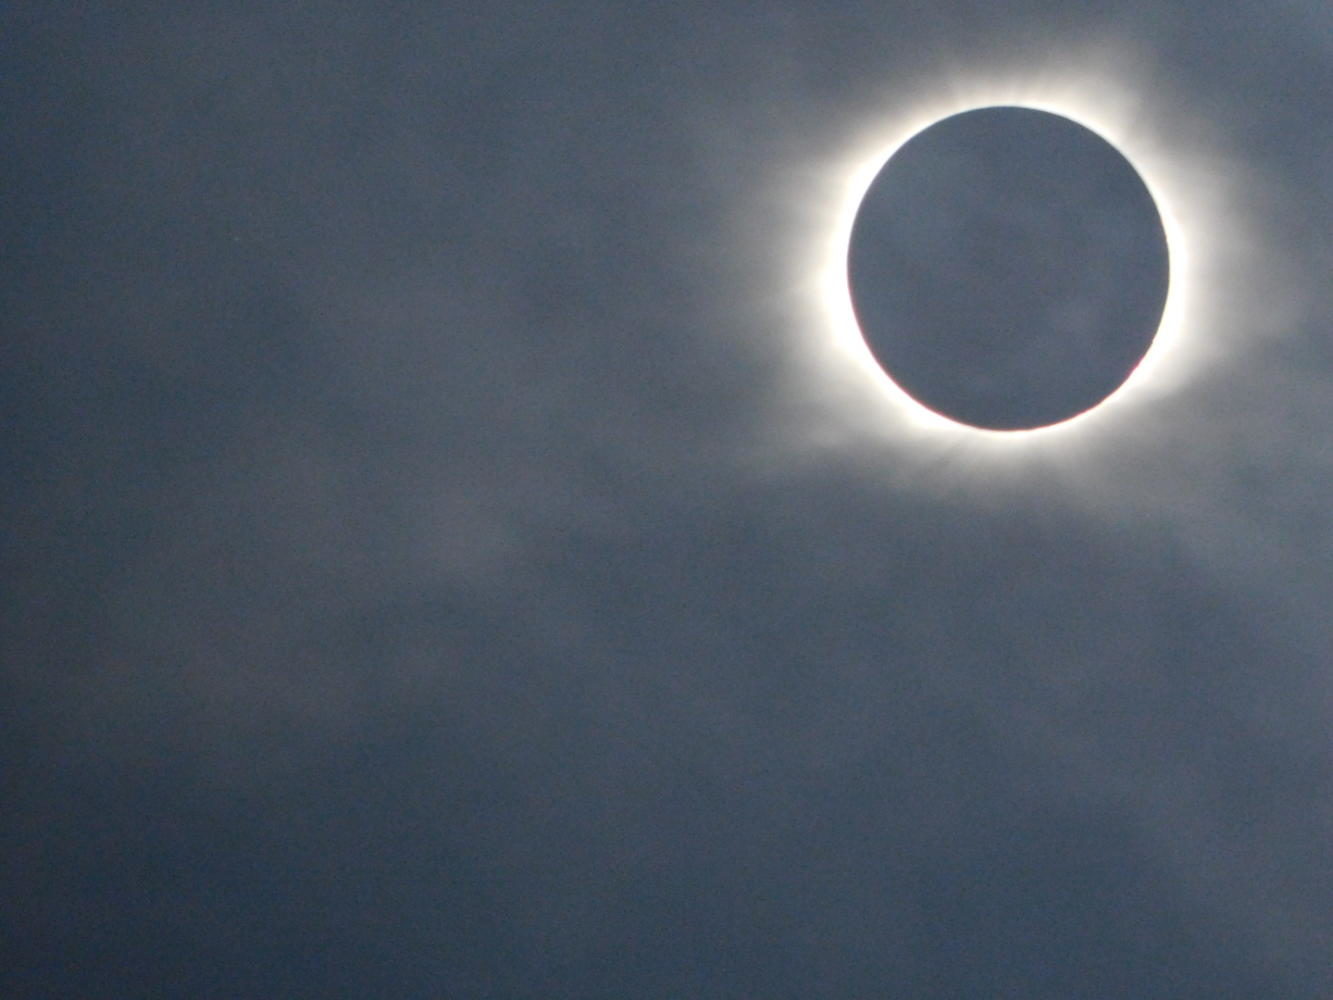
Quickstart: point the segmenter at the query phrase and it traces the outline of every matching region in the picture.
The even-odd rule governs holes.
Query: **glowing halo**
[[[826,312],[835,318],[836,336],[843,340],[849,353],[859,351],[863,356],[861,363],[874,366],[887,381],[891,392],[914,419],[926,426],[948,427],[955,425],[970,431],[1003,435],[1043,433],[1086,418],[1120,393],[1139,374],[1142,365],[1158,346],[1157,332],[1165,325],[1171,283],[1168,279],[1168,295],[1148,349],[1123,382],[1091,407],[1049,424],[1022,428],[988,428],[960,421],[941,413],[903,389],[891,370],[875,359],[864,330],[855,315],[849,285],[850,244],[854,226],[873,182],[905,145],[924,132],[915,130],[902,137],[885,153],[871,157],[851,173],[847,186],[847,195],[838,214],[828,262],[823,275]],[[1173,244],[1168,238],[1168,255],[1173,247],[1183,250],[1183,239],[1177,234]],[[982,105],[974,110],[1014,108],[1014,105]],[[926,124],[925,131],[951,119],[951,115]],[[1157,207],[1155,194],[1150,190],[1159,219],[1163,213]],[[1073,121],[1066,115],[1059,115],[1060,120]],[[1176,310],[1178,315],[1180,297],[1177,293]]]
[[[809,157],[787,167],[769,192],[791,223],[784,240],[770,241],[770,259],[786,272],[783,323],[791,332],[791,346],[803,369],[793,390],[811,402],[845,398],[853,408],[821,409],[823,423],[793,430],[810,442],[827,441],[856,428],[889,439],[941,443],[949,453],[971,456],[1065,452],[1070,441],[1101,440],[1145,425],[1137,418],[1223,357],[1233,358],[1241,345],[1275,324],[1265,315],[1260,288],[1277,275],[1248,224],[1235,188],[1245,172],[1208,142],[1195,116],[1173,117],[1169,95],[1140,96],[1128,82],[1143,77],[1093,57],[1072,63],[1066,72],[1024,70],[1007,75],[939,82],[940,96],[891,117],[882,113],[894,103],[892,95],[863,108],[858,120],[833,122],[851,137],[818,151],[818,140],[808,140]],[[852,225],[869,186],[888,159],[913,135],[950,115],[995,106],[1023,107],[1060,115],[1094,132],[1123,155],[1137,172],[1157,207],[1169,253],[1169,283],[1161,320],[1149,350],[1122,385],[1098,405],[1059,423],[1026,430],[994,430],[961,424],[924,407],[896,385],[873,357],[852,311],[846,260]]]
[[[890,140],[860,156],[845,177],[843,193],[825,249],[819,280],[825,316],[842,351],[857,364],[883,380],[896,408],[914,425],[928,430],[985,436],[997,443],[1011,444],[1028,435],[1041,435],[1070,430],[1093,418],[1134,391],[1179,345],[1188,279],[1186,240],[1169,202],[1129,151],[1098,127],[1054,102],[988,102],[964,105],[894,131]],[[962,424],[925,406],[903,390],[874,358],[853,312],[847,272],[848,251],[853,225],[870,185],[886,163],[915,135],[946,117],[969,110],[1005,106],[1026,108],[1054,113],[1090,129],[1127,157],[1145,184],[1158,209],[1166,236],[1170,271],[1167,296],[1161,321],[1148,351],[1123,384],[1096,406],[1056,423],[1028,429],[998,430]]]

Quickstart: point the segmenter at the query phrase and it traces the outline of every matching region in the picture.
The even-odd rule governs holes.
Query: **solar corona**
[[[1166,301],[1169,265],[1165,234],[1151,195],[1129,162],[1099,135],[1061,115],[1020,107],[987,107],[952,115],[915,134],[892,154],[867,189],[857,209],[847,249],[847,285],[857,325],[870,353],[896,386],[918,404],[941,417],[979,430],[1030,431],[1072,420],[1110,397],[1130,376],[1152,344]]]
[[[794,439],[818,447],[856,438],[929,449],[923,453],[977,461],[990,470],[1009,455],[1074,459],[1072,452],[1161,437],[1164,406],[1222,364],[1234,364],[1277,324],[1284,277],[1278,258],[1268,252],[1242,183],[1249,167],[1173,93],[1147,92],[1130,61],[1114,49],[1020,69],[958,72],[895,86],[817,126],[826,134],[806,143],[768,187],[770,210],[784,228],[766,230],[767,256],[785,293],[777,302],[790,337],[792,392],[815,408],[795,411]],[[1045,123],[1102,159],[1142,219],[1136,252],[1115,251],[1117,236],[1099,245],[1098,226],[1085,227],[1088,250],[1111,254],[1112,268],[1087,267],[1112,276],[1098,294],[1117,287],[1116,267],[1138,303],[1130,309],[1112,294],[1105,314],[1086,308],[1097,296],[1055,296],[1051,306],[1075,331],[1092,319],[1123,323],[1127,339],[1117,361],[1089,365],[1085,372],[1118,370],[1115,385],[1085,380],[1082,395],[1044,412],[975,412],[951,412],[946,398],[931,399],[897,354],[912,335],[928,341],[931,333],[892,308],[911,299],[889,292],[911,286],[886,255],[879,258],[879,278],[855,269],[877,259],[868,242],[858,247],[858,221],[877,180],[914,139],[955,118],[1022,110],[1046,113]],[[996,327],[956,328],[953,358],[1000,382],[1004,373],[960,348],[966,335],[997,337]],[[970,271],[962,254],[950,265],[959,282],[949,295],[960,302],[985,264]],[[943,196],[916,206],[920,213],[952,204]],[[1077,357],[1066,356],[1065,373],[1081,371]],[[1010,396],[1023,399],[1021,380],[1010,383]],[[915,222],[924,241],[929,220]],[[1067,275],[1085,281],[1076,268]]]

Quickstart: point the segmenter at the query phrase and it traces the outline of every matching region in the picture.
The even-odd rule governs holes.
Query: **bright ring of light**
[[[987,436],[997,443],[1015,443],[1021,438],[1069,430],[1092,419],[1101,419],[1129,401],[1179,347],[1188,281],[1188,256],[1183,232],[1161,189],[1122,144],[1070,111],[1045,102],[1001,103],[988,102],[963,106],[907,128],[896,130],[890,142],[867,151],[848,173],[820,271],[823,311],[842,350],[882,381],[896,408],[915,425],[937,431]],[[1170,274],[1167,298],[1159,326],[1147,353],[1123,384],[1097,406],[1057,423],[1024,430],[992,430],[959,423],[922,405],[898,386],[873,357],[852,309],[847,266],[852,227],[868,189],[886,162],[913,136],[943,118],[966,111],[997,106],[1014,106],[1055,113],[1092,130],[1128,158],[1149,190],[1161,217],[1168,247]]]
[[[1069,447],[1159,434],[1167,403],[1219,362],[1233,362],[1281,322],[1282,280],[1278,259],[1255,230],[1254,208],[1240,184],[1254,172],[1229,152],[1195,108],[1164,88],[1138,89],[1152,75],[1123,51],[1108,48],[1058,55],[1058,65],[1038,56],[1021,70],[943,74],[935,80],[896,80],[876,98],[871,94],[835,114],[826,109],[804,131],[802,152],[786,162],[764,190],[763,231],[752,231],[750,240],[763,239],[782,295],[772,300],[791,339],[791,399],[802,408],[786,411],[799,422],[787,425],[789,440],[818,446],[847,440],[847,435],[929,447],[932,453],[986,461],[1020,453],[1068,457]],[[891,155],[919,130],[960,112],[994,106],[1022,107],[1057,114],[1088,128],[1120,152],[1139,175],[1157,207],[1169,253],[1169,286],[1162,317],[1150,348],[1127,380],[1099,405],[1064,422],[1029,430],[990,430],[959,424],[920,405],[888,379],[870,352],[853,314],[847,277],[847,252],[852,225],[870,183]],[[894,115],[891,110],[902,93],[931,89],[939,96]]]

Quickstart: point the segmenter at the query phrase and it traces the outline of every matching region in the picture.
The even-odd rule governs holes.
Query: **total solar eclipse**
[[[1146,185],[1129,160],[1097,133],[1061,115],[1023,107],[996,106],[955,113],[919,131],[894,151],[870,184],[856,211],[847,247],[847,285],[860,334],[884,373],[919,405],[957,424],[994,431],[1031,430],[1062,423],[1097,407],[1123,385],[1151,347],[1163,315],[1169,284],[1169,254],[1162,218]]]

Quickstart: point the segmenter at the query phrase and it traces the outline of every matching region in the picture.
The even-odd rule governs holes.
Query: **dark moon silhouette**
[[[849,244],[848,273],[853,307],[869,349],[896,384],[925,407],[963,424],[998,430],[1030,429],[1058,423],[1095,407],[1122,385],[1150,347],[1164,309],[1168,285],[1168,250],[1161,218],[1146,185],[1124,156],[1096,133],[1060,115],[1025,108],[990,107],[950,116],[919,132],[896,151],[879,172],[858,209]]]

